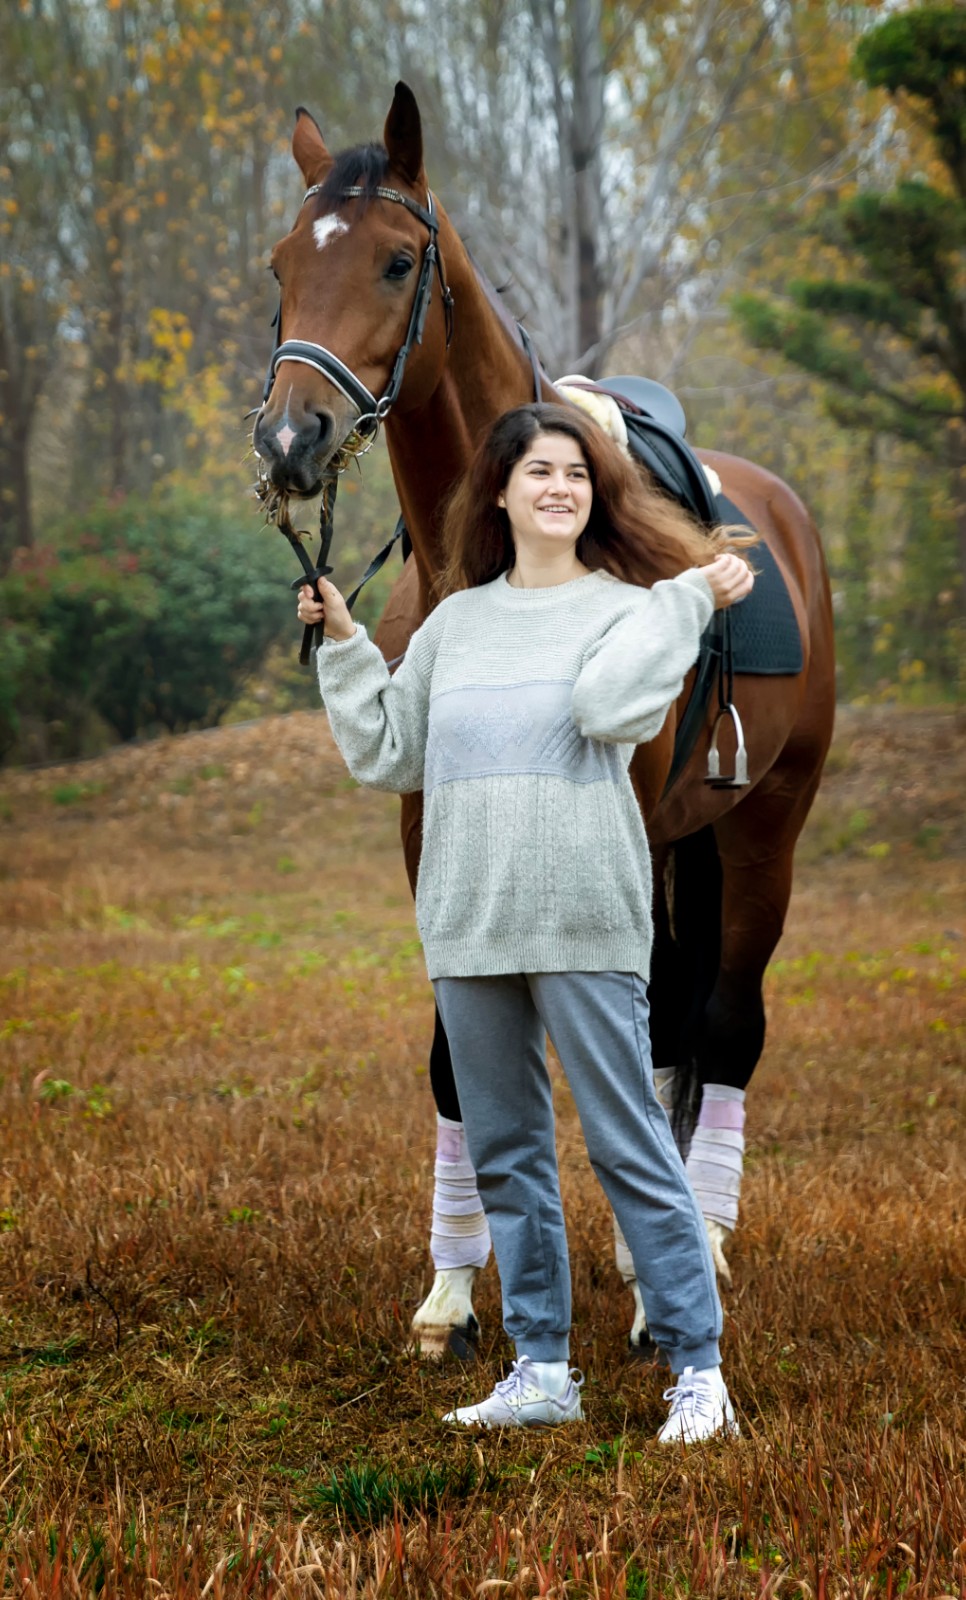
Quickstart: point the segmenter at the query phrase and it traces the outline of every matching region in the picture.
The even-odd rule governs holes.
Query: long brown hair
[[[576,408],[534,402],[511,410],[500,416],[479,445],[471,465],[457,485],[445,510],[443,526],[444,567],[437,584],[437,599],[455,591],[487,583],[514,565],[515,551],[507,512],[496,505],[513,469],[539,435],[562,434],[577,442],[586,460],[593,491],[590,518],[576,545],[576,556],[589,570],[604,570],[631,584],[647,586],[713,560],[722,550],[757,542],[746,530],[706,529],[672,500],[649,484],[643,475],[594,421]]]

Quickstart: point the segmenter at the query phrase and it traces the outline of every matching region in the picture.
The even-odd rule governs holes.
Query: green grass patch
[[[15,1352],[17,1371],[28,1371],[67,1367],[87,1353],[87,1341],[81,1335],[71,1335],[58,1344],[52,1343],[38,1348],[22,1349]]]
[[[102,794],[105,788],[104,783],[84,783],[70,782],[55,786],[51,791],[50,796],[54,804],[65,807],[80,803],[86,800],[94,798]]]
[[[399,1472],[385,1465],[373,1466],[363,1464],[332,1473],[328,1482],[317,1486],[309,1492],[305,1502],[310,1509],[331,1512],[343,1523],[359,1530],[388,1521],[397,1511],[405,1515],[418,1510],[433,1511],[445,1500],[465,1500],[481,1483],[481,1475],[475,1464],[467,1462],[457,1466],[425,1466]]]

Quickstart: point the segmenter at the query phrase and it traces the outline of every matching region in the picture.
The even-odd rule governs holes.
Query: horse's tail
[[[662,881],[657,887],[655,968],[652,981],[655,1063],[674,1067],[671,1125],[679,1148],[686,1155],[700,1108],[702,1091],[698,1057],[708,1003],[717,980],[721,956],[722,875],[714,829],[709,825],[670,846],[664,859]]]

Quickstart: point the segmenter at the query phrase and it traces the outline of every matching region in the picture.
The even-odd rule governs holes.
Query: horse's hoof
[[[627,1352],[628,1360],[636,1364],[652,1364],[660,1359],[660,1351],[651,1338],[646,1328],[642,1333],[636,1336],[629,1335],[627,1343]]]
[[[479,1324],[475,1316],[471,1316],[462,1326],[422,1326],[413,1329],[413,1347],[416,1354],[423,1359],[440,1362],[450,1355],[463,1362],[472,1362],[476,1359],[480,1333]]]
[[[715,1219],[705,1218],[706,1228],[714,1266],[720,1280],[730,1287],[732,1280],[731,1270],[724,1253],[724,1243],[731,1238],[731,1230]]]
[[[477,1356],[480,1333],[479,1324],[474,1315],[465,1326],[452,1328],[449,1333],[448,1346],[449,1353],[463,1362],[474,1362]]]
[[[422,1357],[439,1362],[449,1353],[463,1360],[473,1360],[480,1331],[472,1306],[472,1290],[478,1267],[437,1269],[431,1291],[414,1314],[411,1326],[412,1343]]]
[[[628,1337],[627,1346],[629,1358],[636,1362],[651,1362],[657,1357],[657,1348],[652,1341],[648,1327],[643,1302],[638,1283],[635,1278],[630,1284],[633,1296],[635,1316]]]

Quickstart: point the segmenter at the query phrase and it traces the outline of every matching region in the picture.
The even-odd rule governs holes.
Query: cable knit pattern
[[[714,606],[710,587],[698,568],[644,590],[598,572],[546,589],[513,589],[504,577],[446,598],[415,634],[394,677],[361,626],[348,641],[327,640],[317,654],[319,681],[334,736],[352,774],[364,784],[400,793],[425,789],[426,799],[416,913],[430,978],[547,971],[633,971],[648,976],[651,941],[651,867],[643,825],[627,769],[635,746],[657,735],[692,663]]]

